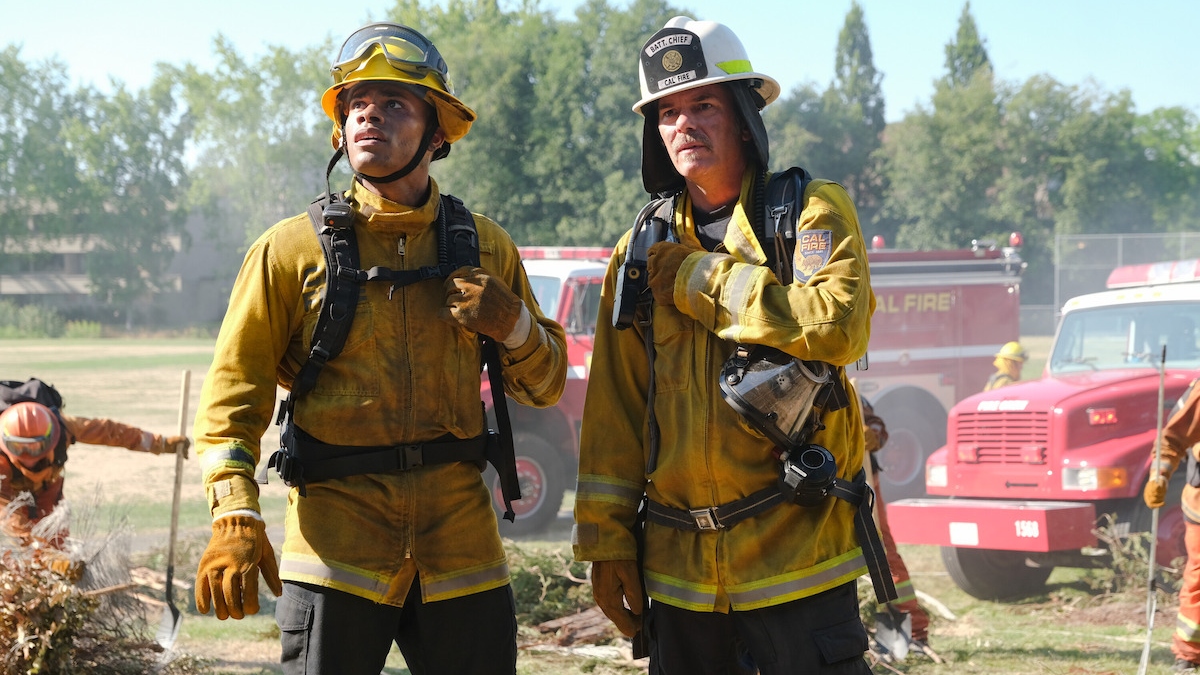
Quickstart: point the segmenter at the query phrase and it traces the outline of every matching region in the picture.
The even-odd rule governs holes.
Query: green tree
[[[189,64],[167,66],[163,76],[176,84],[194,126],[190,149],[194,159],[186,202],[192,210],[205,216],[207,236],[224,255],[220,257],[222,268],[213,272],[231,287],[237,266],[250,243],[275,222],[303,211],[307,203],[325,191],[324,170],[333,151],[330,140],[333,125],[320,108],[320,95],[330,83],[328,71],[333,47],[328,43],[293,51],[277,45],[255,60],[240,54],[227,39],[218,35],[213,44],[218,63],[210,73]],[[344,189],[346,173],[339,172],[333,189]]]
[[[986,236],[1000,229],[990,210],[991,198],[990,191],[1003,171],[1003,159],[999,149],[1000,109],[989,71],[978,75],[963,87],[952,88],[942,82],[934,95],[932,111],[919,107],[902,121],[890,126],[881,153],[885,161],[884,175],[890,186],[884,207],[885,215],[901,223],[896,244],[914,248],[947,248],[968,245],[972,239]]]
[[[21,59],[19,48],[11,45],[0,50],[0,242],[6,237],[21,238],[26,245],[30,243],[29,235],[54,236],[77,232],[78,212],[84,205],[78,196],[80,179],[72,152],[62,143],[64,126],[83,113],[80,97],[71,87],[66,65],[54,59],[28,64]]]
[[[412,0],[398,0],[388,16],[418,28],[436,43],[449,64],[457,95],[478,113],[478,121],[445,161],[434,166],[433,174],[443,188],[463,198],[469,207],[497,219],[520,244],[611,245],[631,224],[634,213],[648,197],[640,186],[641,119],[630,108],[637,99],[636,54],[643,41],[675,13],[660,0],[638,0],[623,12],[600,0],[591,0],[576,10],[575,21],[559,21],[532,1],[505,13],[495,0],[450,0],[441,5]]]
[[[875,153],[880,146],[884,127],[884,102],[881,89],[882,74],[876,70],[862,9],[857,3],[853,3],[839,35],[835,63],[835,78],[822,94],[811,85],[801,85],[765,110],[764,117],[772,142],[772,164],[776,169],[799,164],[817,176],[834,180],[845,186],[855,201],[863,225],[875,220],[882,203],[883,183]]]
[[[169,290],[164,277],[177,245],[187,244],[181,235],[185,212],[180,206],[187,182],[182,159],[191,128],[189,117],[179,114],[170,81],[160,77],[146,89],[132,92],[119,85],[110,96],[89,89],[82,92],[81,115],[69,123],[62,136],[80,171],[80,195],[83,201],[79,228],[93,243],[93,249],[87,257],[87,270],[93,295],[123,312],[127,327],[132,327],[137,304],[153,292]]]
[[[984,70],[991,70],[991,65],[984,42],[979,33],[974,19],[970,11],[970,1],[964,4],[958,25],[955,40],[945,46],[946,82],[953,87],[965,86],[970,83],[975,75]]]

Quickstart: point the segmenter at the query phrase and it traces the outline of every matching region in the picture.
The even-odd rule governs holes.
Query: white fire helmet
[[[684,16],[675,16],[644,44],[639,54],[639,74],[641,98],[632,108],[644,117],[642,171],[644,188],[653,195],[683,190],[685,182],[673,165],[659,135],[656,100],[671,94],[714,84],[726,84],[733,96],[735,106],[749,130],[758,162],[764,170],[768,165],[769,143],[760,110],[779,96],[780,86],[773,78],[753,70],[742,43],[728,27],[714,21],[697,21]]]

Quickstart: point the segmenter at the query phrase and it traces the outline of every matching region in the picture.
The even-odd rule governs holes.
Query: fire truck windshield
[[[1194,369],[1200,366],[1200,348],[1197,344],[1196,328],[1200,323],[1200,303],[1160,302],[1159,303],[1127,304],[1076,310],[1064,316],[1050,359],[1049,371],[1054,375],[1082,371],[1157,367],[1163,345],[1167,348],[1166,358],[1169,367]]]
[[[528,276],[531,289],[544,315],[553,318],[557,316],[559,293],[561,282],[557,277],[534,275]]]

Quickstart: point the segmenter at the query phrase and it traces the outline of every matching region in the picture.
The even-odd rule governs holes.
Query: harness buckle
[[[725,528],[718,519],[715,507],[708,507],[699,509],[691,509],[689,512],[697,528],[702,531],[716,531]]]
[[[395,446],[400,460],[402,470],[408,470],[423,466],[424,462],[423,457],[423,446],[419,444]]]

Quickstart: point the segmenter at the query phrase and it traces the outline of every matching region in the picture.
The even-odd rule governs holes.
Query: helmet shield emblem
[[[652,36],[643,49],[640,56],[648,90],[653,95],[685,83],[705,79],[708,75],[708,68],[699,37],[690,31],[668,26]]]

